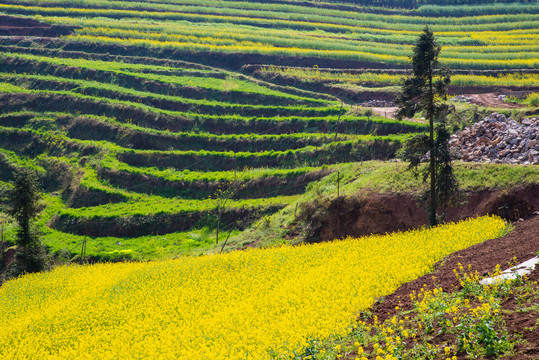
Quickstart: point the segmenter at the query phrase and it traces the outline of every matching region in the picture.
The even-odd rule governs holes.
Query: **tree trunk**
[[[221,214],[222,214],[220,210],[218,217],[216,232],[216,244],[220,243],[219,242],[219,234],[221,218]]]
[[[433,226],[437,225],[436,212],[437,208],[436,189],[436,182],[435,159],[435,154],[434,131],[434,96],[432,80],[432,63],[429,72],[429,97],[428,112],[430,133],[429,137],[430,147],[430,211],[430,225]]]

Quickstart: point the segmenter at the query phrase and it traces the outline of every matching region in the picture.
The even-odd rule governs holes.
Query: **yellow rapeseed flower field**
[[[338,241],[312,245],[234,252],[222,255],[191,257],[168,261],[141,263],[101,264],[89,266],[63,266],[49,272],[29,275],[6,283],[0,290],[0,359],[250,359],[287,358],[304,348],[308,340],[347,333],[359,310],[369,307],[377,297],[393,292],[399,285],[427,273],[432,265],[450,253],[500,235],[505,228],[504,221],[496,217],[484,217],[429,229]]]

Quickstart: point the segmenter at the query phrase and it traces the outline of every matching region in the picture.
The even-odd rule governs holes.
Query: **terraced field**
[[[451,17],[454,9],[442,7],[421,9],[413,11],[377,10],[353,6],[343,6],[337,9],[329,5],[308,6],[292,2],[272,3],[233,1],[212,2],[201,0],[162,1],[149,3],[129,1],[95,1],[83,0],[75,3],[65,0],[47,0],[37,2],[14,1],[2,4],[0,10],[8,14],[32,16],[45,23],[55,26],[71,26],[76,31],[59,42],[52,42],[47,46],[64,47],[85,51],[90,50],[124,55],[126,47],[133,48],[131,53],[139,55],[157,54],[167,57],[179,56],[209,64],[225,64],[229,67],[239,68],[248,63],[282,63],[283,56],[290,65],[297,66],[302,63],[321,66],[329,64],[342,65],[375,64],[379,67],[406,67],[412,45],[419,31],[428,23],[437,34],[440,42],[444,47],[442,58],[445,64],[453,68],[476,69],[536,69],[538,65],[538,10],[535,4],[514,4],[503,7],[488,5],[474,9],[480,16],[465,16],[466,9]],[[18,44],[15,39],[4,40],[5,46]]]
[[[77,246],[83,234],[99,238],[111,237],[103,247],[92,249],[91,254],[109,251],[124,240],[115,237],[130,238],[152,235],[181,236],[175,233],[188,231],[193,238],[220,220],[224,229],[240,229],[259,217],[275,212],[294,199],[309,183],[331,173],[333,164],[373,158],[387,158],[393,156],[403,136],[396,133],[423,130],[422,125],[343,116],[341,106],[332,100],[314,97],[299,91],[286,92],[276,87],[222,71],[206,69],[191,69],[112,62],[90,62],[86,60],[10,55],[3,63],[1,104],[5,114],[1,115],[2,181],[12,180],[14,171],[23,166],[36,168],[46,189],[50,193],[48,219],[41,219],[49,228],[49,244],[56,250]],[[38,75],[18,73],[28,63],[46,68]],[[225,208],[220,209],[220,200],[229,198]],[[110,79],[117,76],[121,80],[115,83]],[[253,117],[265,112],[268,117]],[[90,79],[90,71],[99,71]],[[77,64],[79,70],[74,71],[72,64]],[[13,73],[6,70],[13,65]]]
[[[353,105],[360,101],[341,95],[349,87],[365,88],[371,94],[381,87],[398,85],[401,72],[406,68],[414,39],[428,22],[444,47],[442,62],[462,72],[454,78],[457,86],[489,86],[495,83],[529,89],[537,87],[539,12],[538,4],[478,5],[463,13],[458,6],[429,6],[405,9],[362,7],[352,4],[312,3],[289,1],[268,2],[183,0],[150,2],[108,1],[4,1],[0,7],[0,194],[10,187],[14,172],[20,167],[32,167],[40,176],[46,195],[46,207],[40,218],[45,243],[55,252],[77,253],[88,235],[88,254],[98,259],[167,257],[197,249],[202,251],[215,246],[218,226],[224,238],[293,202],[311,183],[338,169],[340,164],[364,160],[392,158],[407,134],[426,130],[420,122],[402,122],[362,115]],[[359,68],[361,73],[336,73],[335,68]]]

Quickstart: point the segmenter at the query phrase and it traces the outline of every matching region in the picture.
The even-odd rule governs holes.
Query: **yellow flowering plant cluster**
[[[236,252],[221,255],[190,257],[167,261],[142,263],[100,264],[89,266],[63,266],[49,272],[29,275],[5,283],[0,290],[0,358],[7,359],[282,359],[310,356],[305,351],[318,354],[317,340],[348,334],[359,310],[368,308],[376,298],[391,293],[401,284],[427,273],[433,264],[453,252],[500,235],[506,228],[501,218],[487,216],[428,229],[293,247],[282,247]],[[387,339],[380,342],[380,356],[396,352],[409,337],[395,327],[397,323],[382,328]]]
[[[320,348],[330,347],[333,351],[333,358],[351,358],[359,360],[435,359],[454,360],[464,355],[472,359],[485,358],[495,358],[513,349],[517,339],[509,334],[501,312],[502,303],[510,297],[516,297],[519,291],[529,297],[533,292],[525,277],[500,281],[487,285],[480,284],[481,276],[469,266],[466,270],[460,263],[454,271],[459,283],[458,291],[444,291],[440,286],[428,290],[425,284],[418,292],[411,292],[412,311],[404,311],[397,306],[394,315],[382,322],[367,312],[363,313],[349,335],[336,346],[324,344]],[[498,265],[490,276],[495,276],[501,273]],[[313,358],[326,359],[320,350]]]
[[[243,3],[238,7],[237,3],[227,1],[202,5],[202,0],[193,1],[187,6],[176,3],[149,3],[126,1],[83,1],[75,3],[61,1],[51,4],[16,1],[9,4],[0,4],[0,11],[13,15],[32,16],[46,23],[77,26],[76,34],[65,37],[68,42],[87,42],[174,49],[183,51],[264,54],[283,56],[304,56],[316,58],[346,59],[400,65],[407,64],[413,41],[425,24],[429,24],[445,48],[440,57],[443,63],[453,68],[476,69],[492,69],[509,68],[516,69],[537,69],[537,18],[535,14],[504,14],[496,15],[423,17],[404,14],[389,15],[302,6],[287,7],[286,11],[259,10]],[[284,5],[269,3],[264,6],[279,7]]]
[[[273,66],[268,66],[260,69],[259,72],[267,76],[278,75],[315,82],[325,82],[333,84],[349,84],[387,86],[394,86],[399,85],[402,81],[404,75],[387,72],[338,72],[333,69],[305,68],[292,68]],[[451,78],[453,85],[466,86],[500,86],[504,85],[517,86],[533,86],[539,82],[539,74],[529,73],[501,73],[495,76],[463,74],[454,74]]]

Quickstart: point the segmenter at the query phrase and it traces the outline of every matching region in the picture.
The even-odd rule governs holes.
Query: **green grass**
[[[47,75],[35,75],[4,73],[0,75],[0,79],[9,81],[12,84],[20,84],[20,86],[13,85],[11,88],[6,87],[2,92],[25,92],[23,89],[32,90],[57,90],[62,87],[64,91],[85,94],[94,94],[98,96],[121,99],[122,95],[125,99],[140,98],[140,101],[163,100],[189,105],[194,109],[190,111],[199,111],[207,113],[211,113],[218,110],[225,113],[229,112],[241,114],[242,109],[251,109],[261,113],[266,109],[278,112],[279,110],[302,111],[309,109],[316,111],[313,107],[301,104],[301,100],[298,98],[298,105],[282,106],[243,104],[237,104],[212,100],[200,99],[193,99],[185,97],[173,96],[157,94],[151,92],[134,90],[129,88],[112,84],[93,81],[70,79],[66,79],[62,77]],[[327,106],[331,104],[313,100],[314,105],[322,106],[323,105]],[[211,108],[217,109],[211,112]],[[54,87],[51,89],[47,89],[47,87]]]
[[[335,85],[338,84],[359,90],[369,90],[373,91],[383,85],[381,89],[392,90],[398,90],[401,83],[406,74],[380,71],[376,72],[363,72],[359,71],[355,72],[340,71],[336,69],[298,68],[283,68],[272,66],[258,70],[258,73],[268,77],[278,75],[293,78],[305,83],[312,82],[318,82],[327,83]],[[456,86],[514,86],[529,87],[537,86],[539,79],[539,74],[533,73],[523,73],[515,72],[513,73],[487,74],[483,75],[461,74],[453,74],[451,77],[451,85]],[[504,47],[500,46],[500,51],[503,51]],[[471,52],[473,47],[468,47]]]
[[[420,177],[415,177],[412,172],[407,170],[407,164],[400,162],[378,162],[371,161],[347,165],[341,168],[340,175],[341,183],[340,194],[347,195],[366,193],[417,193],[422,191],[425,187]],[[534,183],[539,183],[539,168],[525,165],[513,166],[502,164],[488,164],[455,162],[455,170],[461,189],[467,191],[474,191],[488,189],[507,189],[512,187]],[[312,183],[302,200],[311,200],[320,195],[329,195],[335,192],[337,176],[334,172],[318,182]]]
[[[112,204],[108,204],[92,207],[85,207],[77,209],[68,208],[58,211],[58,216],[67,216],[72,218],[101,219],[109,219],[123,217],[166,214],[176,214],[197,212],[208,213],[215,210],[218,205],[215,199],[197,200],[174,199],[155,196],[148,196],[140,195],[140,198],[135,201],[130,201]],[[297,198],[297,196],[281,196],[277,197],[268,197],[261,199],[253,199],[231,200],[227,203],[227,208],[233,209],[238,208],[247,208],[262,207],[274,205],[283,205],[289,203]]]
[[[146,175],[161,179],[164,181],[175,182],[173,181],[194,182],[200,181],[209,183],[216,182],[230,182],[235,180],[245,182],[258,179],[272,177],[279,177],[300,176],[315,171],[329,169],[333,169],[335,166],[309,167],[300,167],[291,169],[273,168],[250,168],[239,171],[212,171],[204,172],[187,169],[180,171],[176,171],[171,168],[163,169],[155,167],[140,167],[132,166],[109,157],[103,160],[100,164],[103,168],[107,168],[111,170],[116,170],[128,173]]]
[[[421,177],[414,176],[412,172],[407,170],[407,164],[399,162],[366,161],[361,163],[345,164],[335,168],[335,171],[320,180],[310,184],[303,195],[280,211],[262,219],[238,236],[231,239],[231,248],[241,248],[247,244],[257,244],[257,246],[269,246],[284,243],[291,224],[295,221],[295,217],[298,205],[324,197],[337,197],[337,178],[340,182],[339,190],[341,196],[350,197],[364,197],[378,194],[403,193],[419,194],[426,190],[426,186],[422,181]],[[528,184],[539,184],[539,168],[535,166],[496,164],[488,164],[455,162],[455,172],[462,190],[468,192],[484,190],[507,189]]]
[[[215,230],[207,227],[195,228],[185,232],[179,232],[161,235],[150,235],[131,238],[125,237],[89,237],[59,231],[44,226],[63,206],[61,198],[46,195],[44,199],[45,209],[41,214],[38,221],[42,231],[41,237],[48,250],[63,261],[70,260],[80,253],[83,241],[87,242],[86,255],[94,261],[141,260],[171,259],[178,256],[202,254],[207,251],[219,251],[223,244],[215,244]],[[13,243],[15,236],[15,227],[11,223],[6,229],[7,240]],[[232,230],[231,235],[239,234],[239,230]],[[227,235],[230,229],[225,229]]]

